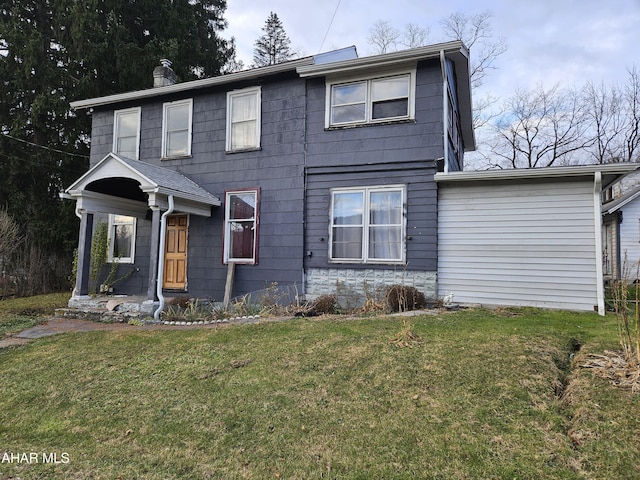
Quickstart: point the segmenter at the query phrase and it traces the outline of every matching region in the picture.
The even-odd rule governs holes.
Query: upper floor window
[[[139,153],[140,119],[140,107],[130,108],[131,109],[117,110],[114,113],[114,119],[113,152],[119,155],[134,159],[139,159]]]
[[[136,221],[135,217],[123,216],[124,215],[109,214],[109,228],[108,235],[109,245],[108,260],[112,262],[116,261],[120,263],[134,263],[135,245],[135,234]]]
[[[226,151],[236,151],[250,149],[260,148],[261,107],[261,90],[259,86],[230,92],[227,93],[227,128]]]
[[[254,189],[231,191],[226,192],[225,207],[224,263],[234,263],[257,264],[258,224],[259,202],[259,189]]]
[[[361,79],[354,81],[330,84],[328,90],[327,126],[335,126],[372,123],[394,120],[402,120],[414,118],[414,108],[415,72],[410,72],[399,75],[376,78]]]
[[[404,261],[404,243],[405,233],[404,208],[405,186],[379,186],[332,190],[330,241],[330,259],[334,261],[376,263],[398,263]]]
[[[164,103],[163,108],[163,126],[162,157],[165,158],[191,155],[192,110],[192,100],[188,99],[169,103]]]

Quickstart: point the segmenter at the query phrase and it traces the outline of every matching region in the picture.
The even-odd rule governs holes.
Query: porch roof
[[[206,216],[210,216],[212,206],[221,206],[220,199],[177,171],[124,157],[110,153],[65,190],[63,197],[78,200],[78,208],[93,211],[128,214],[134,216],[144,216],[149,208],[168,209],[168,196],[174,196],[176,211]],[[138,189],[132,188],[127,183],[137,185]]]

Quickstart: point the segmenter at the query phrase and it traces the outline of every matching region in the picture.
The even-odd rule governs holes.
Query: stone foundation
[[[327,268],[327,269],[315,268],[306,270],[306,298],[312,300],[323,294],[335,294],[338,298],[338,304],[343,308],[355,308],[363,305],[368,299],[377,298],[383,288],[396,284],[414,287],[424,294],[428,301],[437,301],[437,272],[412,271],[389,269],[384,270],[374,269]]]

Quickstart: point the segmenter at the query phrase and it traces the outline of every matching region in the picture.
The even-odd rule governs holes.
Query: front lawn
[[[506,309],[493,311],[473,310],[411,317],[412,332],[421,340],[401,349],[393,342],[402,328],[399,317],[300,319],[216,328],[76,333],[46,338],[21,347],[0,349],[0,454],[35,453],[37,462],[0,462],[0,479],[117,479],[265,479],[416,479],[525,479],[640,478],[640,397],[614,388],[588,370],[577,368],[586,355],[617,346],[615,318],[576,313]]]
[[[33,326],[54,315],[55,309],[66,307],[70,296],[69,292],[51,294],[0,300],[0,338],[6,335],[19,332]]]

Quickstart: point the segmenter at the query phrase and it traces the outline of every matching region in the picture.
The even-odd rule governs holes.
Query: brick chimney
[[[154,68],[153,75],[154,83],[154,87],[161,87],[175,84],[177,79],[176,75],[171,66],[171,61],[167,59],[161,59],[160,62],[161,65]]]

